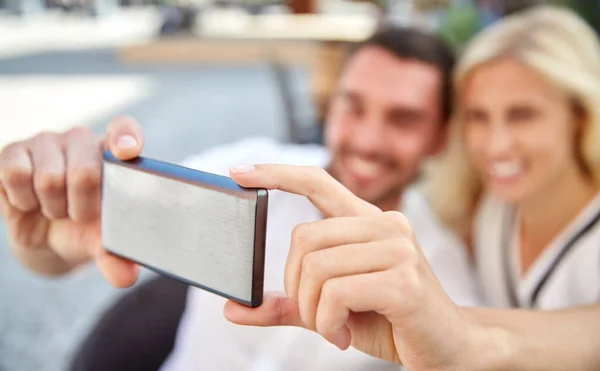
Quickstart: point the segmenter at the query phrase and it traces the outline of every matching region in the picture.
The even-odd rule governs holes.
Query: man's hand
[[[321,221],[298,225],[294,230],[285,272],[285,294],[268,294],[260,307],[251,309],[229,301],[224,310],[225,317],[234,323],[258,326],[299,326],[317,332],[341,349],[345,349],[351,345],[367,354],[389,361],[403,364],[411,370],[465,370],[463,360],[476,360],[479,355],[473,353],[473,339],[482,340],[476,332],[477,327],[466,314],[451,301],[438,282],[416,240],[407,219],[400,212],[383,212],[354,195],[320,168],[277,165],[259,165],[231,169],[232,178],[242,186],[275,189],[306,196],[327,218]]]
[[[136,265],[108,254],[102,247],[100,236],[100,207],[102,164],[102,152],[109,148],[117,158],[124,160],[138,156],[142,152],[143,140],[140,126],[132,118],[120,117],[110,124],[104,137],[99,138],[87,128],[76,128],[63,133],[42,133],[24,141],[7,145],[0,154],[0,211],[7,224],[11,241],[17,256],[34,271],[45,274],[57,274],[66,272],[83,263],[93,259],[107,280],[116,287],[128,287],[136,281],[139,269]]]

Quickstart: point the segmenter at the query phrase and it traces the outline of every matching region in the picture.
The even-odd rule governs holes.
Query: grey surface
[[[145,155],[168,161],[181,161],[184,157],[216,144],[227,142],[250,135],[264,135],[285,139],[286,129],[281,123],[284,117],[269,69],[261,67],[231,67],[211,66],[181,69],[165,68],[137,68],[120,66],[110,49],[78,52],[54,52],[12,59],[0,60],[0,75],[62,75],[145,74],[159,87],[155,93],[145,100],[137,102],[127,109],[97,118],[91,123],[97,132],[103,131],[110,118],[123,113],[132,115],[142,122],[146,138]],[[73,353],[99,314],[119,296],[127,291],[112,288],[104,282],[93,265],[67,277],[52,280],[34,276],[21,267],[12,256],[7,245],[5,228],[0,224],[0,371],[54,371],[65,370]],[[307,85],[297,84],[295,95],[300,102],[306,97]],[[22,109],[35,109],[36,102],[32,101],[30,106]],[[304,74],[299,72],[295,78],[301,82]]]
[[[104,166],[104,178],[102,208],[102,240],[107,249],[115,253],[172,275],[184,278],[188,281],[248,303],[253,302],[254,235],[257,198],[256,192],[219,187],[217,191],[207,187],[204,181],[203,186],[128,166],[107,162]],[[213,180],[212,186],[216,188],[218,183]]]

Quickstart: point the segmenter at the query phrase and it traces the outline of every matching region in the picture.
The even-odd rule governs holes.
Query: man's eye
[[[344,110],[348,113],[354,115],[360,115],[362,112],[362,108],[358,105],[353,103],[347,102],[345,102],[344,105]]]
[[[419,113],[413,112],[406,111],[402,112],[397,112],[393,113],[388,116],[388,121],[394,126],[398,128],[405,129],[411,128],[416,126],[422,121],[422,117]]]

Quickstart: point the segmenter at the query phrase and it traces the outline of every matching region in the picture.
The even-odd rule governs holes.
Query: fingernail
[[[136,138],[131,135],[124,135],[118,138],[117,147],[121,149],[131,149],[137,147],[138,143],[136,139]]]
[[[239,166],[235,166],[230,169],[232,173],[240,174],[243,173],[247,173],[252,171],[256,168],[252,165],[237,165]]]

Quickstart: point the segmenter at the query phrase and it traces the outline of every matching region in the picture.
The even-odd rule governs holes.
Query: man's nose
[[[380,120],[372,119],[363,123],[356,131],[353,140],[355,148],[367,153],[380,153],[386,146],[387,141],[383,123]]]

